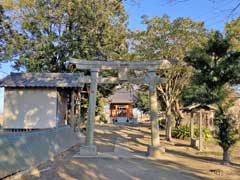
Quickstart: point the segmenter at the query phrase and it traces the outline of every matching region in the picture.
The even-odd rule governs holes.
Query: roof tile
[[[82,87],[83,85],[81,79],[84,75],[81,73],[11,73],[11,74],[7,76],[0,81],[0,87]]]

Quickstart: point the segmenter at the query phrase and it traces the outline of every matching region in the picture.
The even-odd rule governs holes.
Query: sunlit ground
[[[196,150],[190,147],[188,140],[176,140],[172,143],[165,142],[163,136],[161,136],[161,145],[166,148],[166,152],[159,160],[146,157],[147,146],[150,141],[150,129],[148,125],[128,126],[120,125],[100,125],[96,127],[95,138],[99,154],[112,154],[117,156],[109,157],[100,157],[102,156],[84,158],[80,157],[73,157],[79,152],[79,145],[72,148],[63,154],[58,156],[55,161],[46,163],[33,170],[20,178],[24,180],[30,179],[55,180],[143,180],[156,180],[160,179],[165,180],[209,179],[216,179],[221,180],[225,179],[240,180],[240,155],[238,151],[240,147],[240,142],[232,149],[233,165],[221,165],[221,149],[217,146],[216,142],[212,140],[204,144],[205,150],[200,153]],[[116,149],[121,149],[120,151],[116,151]],[[123,152],[124,156],[121,156]]]

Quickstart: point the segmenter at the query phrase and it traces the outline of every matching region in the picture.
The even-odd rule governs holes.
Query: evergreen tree
[[[219,144],[222,148],[224,153],[223,160],[227,161],[229,160],[228,151],[231,146],[235,142],[233,134],[233,129],[232,118],[228,114],[228,109],[231,105],[232,99],[228,97],[229,91],[232,89],[228,88],[232,85],[239,83],[240,77],[240,52],[232,51],[230,46],[229,39],[225,38],[220,32],[212,32],[210,37],[205,47],[203,48],[196,48],[191,51],[185,59],[194,69],[193,86],[188,89],[185,94],[184,98],[191,102],[201,103],[216,104],[219,110],[218,111],[215,118],[218,131],[217,136],[218,134]]]

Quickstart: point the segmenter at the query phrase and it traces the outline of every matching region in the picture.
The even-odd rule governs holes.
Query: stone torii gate
[[[163,82],[165,80],[156,74],[161,70],[169,68],[174,61],[169,60],[143,61],[95,61],[83,60],[71,58],[70,63],[75,65],[77,69],[82,70],[90,70],[91,74],[90,81],[90,92],[88,112],[87,128],[86,141],[84,146],[80,147],[80,154],[85,155],[96,155],[97,152],[94,143],[94,126],[95,116],[96,102],[97,84],[116,84],[127,81],[136,84],[147,84],[149,87],[150,114],[151,124],[151,144],[148,149],[148,155],[155,157],[161,152],[160,145],[159,131],[158,118],[158,107],[157,96],[156,85]],[[99,72],[102,70],[114,70],[118,71],[118,77],[106,77],[108,78],[99,77]],[[138,71],[143,72],[142,75],[137,75],[133,76],[129,71]]]

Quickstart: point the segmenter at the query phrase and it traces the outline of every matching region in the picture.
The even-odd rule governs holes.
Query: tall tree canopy
[[[187,51],[189,51],[192,47],[199,46],[206,41],[206,31],[203,22],[195,22],[188,18],[178,18],[171,22],[169,16],[165,15],[161,17],[154,17],[150,19],[146,16],[142,16],[143,22],[147,29],[144,31],[139,31],[134,33],[133,44],[133,50],[137,53],[138,58],[143,59],[153,59],[172,58],[183,59]]]
[[[9,44],[11,41],[13,37],[15,37],[16,33],[12,28],[11,23],[10,25],[9,19],[5,14],[5,13],[4,9],[2,5],[0,5],[0,60],[2,60],[7,59],[7,55],[11,50],[11,48]]]
[[[236,18],[238,19],[233,20],[230,22],[226,23],[225,28],[225,29],[227,36],[230,40],[230,44],[234,50],[236,50],[240,51],[240,17]]]
[[[187,102],[212,103],[216,103],[221,102],[225,95],[225,88],[227,85],[231,85],[238,84],[240,79],[240,52],[235,51],[231,51],[231,46],[228,39],[224,37],[221,33],[217,32],[213,32],[208,42],[204,48],[195,48],[187,55],[185,59],[195,70],[193,81],[193,86],[190,86],[189,90],[186,94],[186,98]]]
[[[11,21],[15,24],[16,28],[21,35],[19,39],[15,41],[14,48],[18,51],[11,54],[12,57],[17,56],[16,67],[17,68],[24,66],[28,71],[49,71],[53,72],[66,71],[65,66],[66,60],[70,57],[92,59],[100,56],[105,59],[117,58],[121,59],[122,55],[127,51],[127,45],[126,41],[127,35],[126,29],[127,21],[127,15],[121,1],[117,0],[106,1],[98,0],[69,0],[65,1],[61,0],[55,0],[21,1],[5,0],[4,5],[11,11]]]

